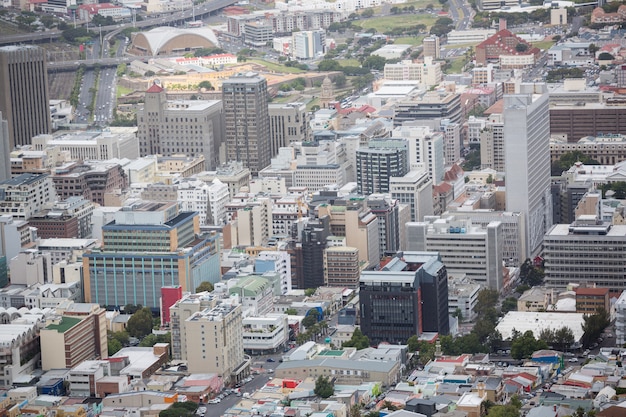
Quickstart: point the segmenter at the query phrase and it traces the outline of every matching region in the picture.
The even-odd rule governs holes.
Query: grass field
[[[462,57],[457,57],[451,60],[450,65],[450,69],[446,71],[446,73],[451,74],[457,74],[462,72],[462,70],[466,63],[465,57],[460,56]]]
[[[247,63],[248,62],[256,63],[265,67],[270,71],[281,73],[302,73],[306,71],[296,68],[292,67],[288,67],[283,65],[267,61],[260,59],[248,59]]]
[[[361,65],[359,61],[356,59],[353,58],[349,59],[340,59],[336,60],[341,66],[345,67],[347,66],[360,67]]]
[[[399,15],[376,17],[359,21],[358,24],[365,30],[373,28],[379,33],[383,33],[396,28],[404,28],[413,27],[419,24],[423,24],[430,28],[437,18],[429,14],[425,15],[411,14],[405,14],[403,15]]]
[[[408,44],[413,46],[417,46],[422,45],[424,37],[425,36],[418,36],[416,37],[403,37],[395,38],[394,41],[395,44]]]
[[[546,41],[537,42],[533,42],[532,45],[540,49],[547,50],[554,45],[555,42],[554,42],[550,40],[544,40]]]
[[[15,26],[3,21],[0,21],[0,36],[4,36],[22,34],[27,32],[22,31]]]
[[[119,97],[132,93],[133,91],[132,89],[119,85],[117,87],[116,96]]]

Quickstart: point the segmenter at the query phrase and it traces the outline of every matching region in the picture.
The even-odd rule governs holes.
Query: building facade
[[[20,145],[30,144],[33,136],[51,132],[51,121],[49,107],[48,79],[47,74],[46,51],[42,48],[30,45],[0,47],[0,89],[3,93],[0,97],[0,112],[8,122],[8,128],[11,148]]]
[[[270,136],[270,128],[268,106],[267,80],[255,73],[247,73],[234,76],[222,82],[222,97],[224,108],[226,149],[227,161],[241,161],[254,175],[270,164],[271,155]]]

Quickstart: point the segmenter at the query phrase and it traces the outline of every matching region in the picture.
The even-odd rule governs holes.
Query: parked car
[[[275,362],[275,359],[271,358],[269,358],[268,357],[267,362]]]

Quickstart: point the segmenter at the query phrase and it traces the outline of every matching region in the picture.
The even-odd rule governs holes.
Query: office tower
[[[45,50],[37,46],[22,45],[0,47],[0,111],[8,122],[9,135],[11,148],[20,145],[30,144],[33,136],[45,133],[50,133],[51,129],[46,58]]]
[[[216,235],[200,235],[199,219],[197,213],[180,211],[177,203],[137,202],[114,213],[114,220],[102,227],[103,243],[102,249],[89,251],[83,255],[85,300],[107,306],[122,306],[128,304],[140,304],[158,311],[160,307],[161,288],[167,286],[181,286],[184,291],[194,291],[202,281],[216,282],[219,278],[219,243]]]
[[[363,271],[359,280],[360,318],[361,328],[364,334],[368,336],[372,345],[384,342],[404,344],[409,337],[427,332],[437,332],[441,335],[449,334],[448,303],[448,277],[446,268],[436,252],[400,252],[379,270],[373,271]]]
[[[370,141],[367,148],[358,149],[356,153],[357,179],[358,193],[362,195],[369,195],[375,193],[389,193],[389,182],[391,177],[402,177],[409,171],[408,154],[408,141],[400,138],[390,138],[388,139],[376,139]]]
[[[503,288],[503,225],[497,221],[492,221],[485,227],[474,225],[470,219],[457,219],[453,216],[440,217],[436,216],[428,216],[424,222],[410,223],[406,224],[408,240],[407,250],[438,252],[446,266],[448,272],[456,276],[463,275],[487,288],[499,291]]]
[[[307,142],[311,140],[309,120],[309,116],[304,103],[288,103],[286,104],[270,104],[268,108],[270,128],[270,153],[272,158],[277,156],[281,147],[287,147],[294,142]]]
[[[429,177],[427,170],[415,170],[408,172],[404,177],[392,177],[390,180],[390,189],[391,197],[400,201],[400,203],[409,205],[411,214],[411,221],[419,221],[423,220],[424,216],[432,215],[434,211],[433,206],[433,182]]]
[[[324,249],[324,277],[325,285],[333,287],[342,287],[355,288],[359,286],[360,269],[359,252],[357,248],[345,246],[336,246]]]
[[[326,33],[324,29],[317,29],[312,31],[301,31],[292,33],[292,57],[295,59],[313,59],[325,54],[326,45]]]
[[[170,156],[176,154],[184,154],[191,157],[204,156],[207,170],[216,169],[219,164],[220,148],[223,142],[223,106],[219,100],[167,100],[166,91],[154,83],[145,93],[145,102],[143,108],[139,108],[137,119],[138,129],[137,133],[141,156],[156,155]]]
[[[305,271],[303,283],[303,288],[316,288],[324,285],[324,252],[327,243],[327,239],[330,235],[330,219],[327,215],[316,220],[309,221],[302,231],[301,235],[302,253],[302,260],[303,270]]]
[[[431,35],[423,39],[423,55],[426,57],[431,57],[436,59],[440,59],[440,41],[439,37],[435,35]]]
[[[11,170],[10,155],[12,148],[10,144],[10,140],[8,127],[8,123],[3,117],[2,113],[0,111],[0,177],[0,181],[4,181],[11,178]]]
[[[401,205],[398,200],[391,198],[389,194],[373,194],[367,197],[367,205],[371,211],[378,219],[379,240],[379,252],[382,257],[387,252],[396,253],[400,248],[401,237],[404,233],[402,229],[406,221],[410,221],[410,216],[409,207],[405,205]]]
[[[545,84],[521,84],[520,89],[521,94],[507,95],[504,100],[504,143],[506,190],[506,210],[512,212],[522,212],[526,215],[527,241],[526,247],[530,256],[537,254],[541,245],[543,237],[552,223],[552,211],[550,175],[549,124],[550,119],[547,93]]]
[[[256,73],[249,72],[244,74],[238,74],[224,81],[222,85],[222,96],[224,108],[225,122],[226,155],[228,161],[240,161],[255,175],[270,164],[270,131],[268,105],[267,81]]]

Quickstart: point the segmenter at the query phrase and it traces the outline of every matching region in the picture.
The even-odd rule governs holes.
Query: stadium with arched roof
[[[198,49],[215,47],[219,46],[219,42],[213,30],[206,28],[176,28],[167,26],[152,29],[152,30],[135,34],[132,41],[130,52],[136,55],[153,56],[182,54],[192,52]]]

